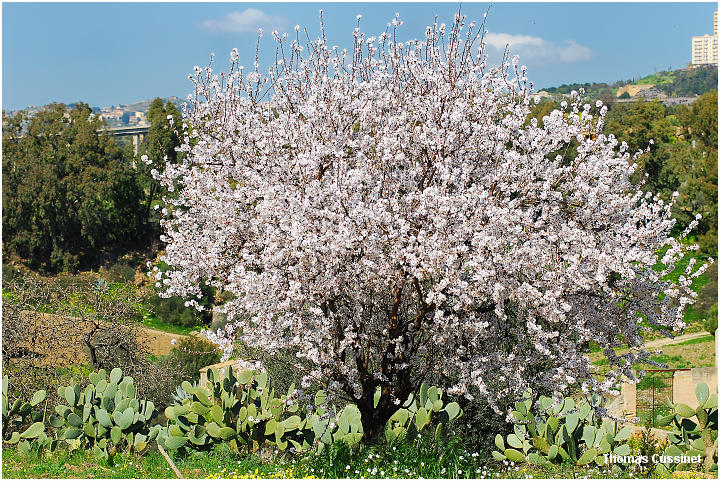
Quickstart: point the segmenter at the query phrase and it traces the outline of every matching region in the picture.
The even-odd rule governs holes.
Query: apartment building
[[[712,36],[708,34],[701,36],[696,36],[692,37],[692,57],[691,62],[693,66],[702,65],[718,65],[718,41],[717,18],[717,10],[714,13],[714,32]]]

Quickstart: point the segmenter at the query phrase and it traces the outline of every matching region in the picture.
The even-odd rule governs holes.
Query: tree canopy
[[[354,31],[355,48],[347,53],[328,45],[324,36],[303,47],[299,39],[279,38],[278,61],[267,76],[242,68],[237,51],[232,51],[230,71],[219,76],[210,68],[196,69],[194,94],[181,150],[188,155],[175,163],[168,162],[156,177],[169,189],[177,189],[164,214],[165,262],[174,268],[156,276],[168,295],[200,295],[202,281],[236,295],[223,306],[231,323],[210,336],[230,354],[236,335],[250,346],[268,350],[290,348],[307,369],[305,383],[317,378],[327,383],[329,393],[357,403],[366,435],[372,436],[427,376],[441,375],[453,381],[452,393],[495,398],[523,392],[530,381],[556,392],[575,388],[607,390],[623,375],[633,378],[632,364],[650,355],[639,348],[618,358],[612,348],[622,339],[635,348],[643,346],[637,316],[662,329],[682,331],[682,311],[692,299],[688,280],[704,271],[692,265],[676,284],[663,278],[688,248],[672,235],[671,204],[652,199],[629,181],[639,159],[602,130],[607,110],[598,103],[599,113],[574,95],[571,103],[525,125],[532,104],[524,69],[506,62],[499,68],[486,67],[482,50],[482,31],[458,15],[453,25],[428,27],[424,40],[394,43],[397,17],[388,31],[373,38]],[[604,349],[613,369],[608,380],[596,381],[582,347],[592,340]],[[574,141],[573,155],[556,155]],[[652,268],[659,260],[668,267],[661,273]],[[661,260],[656,253],[668,246]]]
[[[2,171],[3,175],[3,249],[28,261],[31,267],[52,271],[75,269],[87,262],[96,261],[105,251],[127,245],[138,238],[143,222],[140,206],[143,196],[136,174],[122,158],[122,153],[110,136],[96,133],[103,124],[91,115],[91,109],[85,104],[77,104],[71,110],[62,104],[52,104],[30,118],[24,111],[10,117],[3,115]]]

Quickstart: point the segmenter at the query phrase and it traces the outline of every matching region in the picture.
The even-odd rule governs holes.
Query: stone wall
[[[697,385],[704,382],[708,385],[711,393],[718,393],[718,385],[717,366],[712,367],[694,368],[688,371],[678,371],[674,373],[673,380],[673,399],[674,403],[684,403],[694,409],[698,406],[698,403],[695,392]]]

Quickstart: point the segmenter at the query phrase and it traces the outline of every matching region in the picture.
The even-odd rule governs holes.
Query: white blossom
[[[327,45],[324,34],[305,49],[277,50],[281,58],[267,74],[245,74],[233,52],[229,71],[221,77],[196,69],[191,107],[186,109],[184,159],[154,175],[178,195],[164,199],[172,208],[162,210],[167,248],[162,260],[174,268],[163,274],[164,295],[199,297],[201,281],[235,295],[221,308],[231,322],[223,329],[204,333],[230,356],[235,338],[263,350],[292,349],[309,367],[302,386],[314,379],[329,379],[328,393],[341,393],[368,405],[367,393],[385,386],[380,402],[385,407],[406,398],[425,373],[442,374],[457,381],[449,392],[469,394],[469,386],[489,399],[522,393],[530,380],[556,392],[578,387],[607,392],[622,375],[634,378],[630,365],[646,356],[637,317],[668,332],[682,330],[682,310],[693,301],[688,282],[673,283],[662,279],[689,249],[671,235],[670,205],[648,197],[628,180],[637,160],[615,137],[602,132],[606,106],[594,115],[578,93],[543,119],[543,127],[524,123],[531,109],[530,90],[514,60],[497,68],[487,67],[478,35],[460,41],[463,18],[458,16],[453,27],[429,26],[424,40],[395,45],[387,31],[368,41],[357,32],[354,52],[342,52]],[[610,378],[597,381],[583,349],[591,340],[602,347],[611,365]],[[621,339],[635,349],[621,357],[614,353]],[[665,271],[653,270],[663,246]],[[577,139],[577,155],[568,158],[566,146]]]

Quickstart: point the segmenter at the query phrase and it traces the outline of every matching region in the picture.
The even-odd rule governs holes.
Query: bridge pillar
[[[131,137],[132,139],[134,154],[137,155],[139,150],[139,135],[132,135]]]

